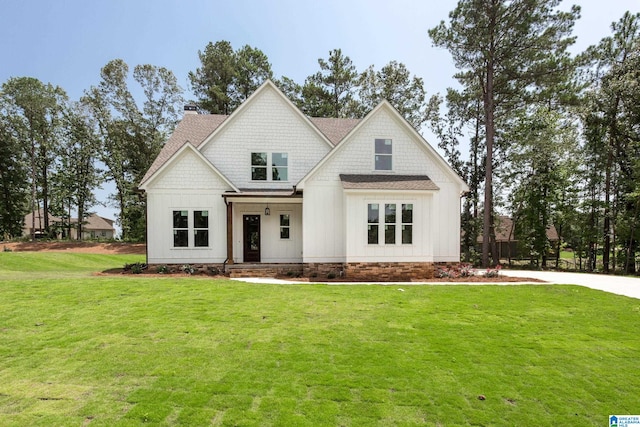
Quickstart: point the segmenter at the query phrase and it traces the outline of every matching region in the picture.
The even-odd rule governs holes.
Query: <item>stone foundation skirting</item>
[[[404,281],[421,280],[433,278],[434,274],[434,265],[430,262],[359,262],[355,263],[345,263],[345,278],[348,280],[358,280],[379,281],[383,282],[388,281]]]

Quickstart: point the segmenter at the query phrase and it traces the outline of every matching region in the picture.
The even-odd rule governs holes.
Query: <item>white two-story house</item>
[[[231,115],[203,115],[188,111],[139,185],[147,197],[147,260],[149,264],[261,265],[294,264],[313,276],[335,271],[351,279],[376,277],[393,280],[430,277],[435,263],[459,262],[460,196],[469,189],[446,162],[389,103],[383,102],[362,119],[308,118],[272,82],[267,81]]]

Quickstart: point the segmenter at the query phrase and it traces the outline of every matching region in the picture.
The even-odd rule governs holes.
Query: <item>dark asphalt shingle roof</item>
[[[344,189],[362,189],[385,190],[439,190],[439,188],[427,175],[394,175],[372,174],[361,175],[349,174],[340,174],[340,178]]]

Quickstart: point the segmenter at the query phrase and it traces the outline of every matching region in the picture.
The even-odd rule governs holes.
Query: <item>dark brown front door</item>
[[[244,262],[260,262],[260,215],[243,215],[244,244],[243,259]]]

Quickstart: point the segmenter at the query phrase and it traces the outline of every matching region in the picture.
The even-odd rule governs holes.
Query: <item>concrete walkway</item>
[[[640,299],[640,278],[577,273],[556,272],[548,271],[503,270],[499,273],[506,276],[543,280],[545,283],[525,281],[521,282],[508,282],[488,283],[477,282],[459,283],[465,285],[510,285],[533,284],[541,285],[550,284],[572,284],[634,298]],[[309,284],[310,282],[264,278],[234,278],[234,280],[251,283],[274,284]],[[423,284],[436,285],[455,285],[454,283],[444,282],[427,282],[423,283],[415,282],[380,282],[366,284],[393,285],[402,285],[406,286]],[[356,285],[365,283],[345,282],[328,282],[327,285]]]

